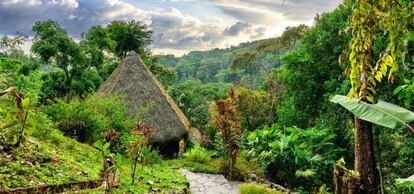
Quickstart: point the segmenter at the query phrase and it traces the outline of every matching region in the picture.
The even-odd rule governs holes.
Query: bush
[[[184,158],[190,161],[202,163],[206,163],[209,162],[214,154],[213,152],[209,151],[202,147],[198,144],[196,144],[192,149],[184,154]]]
[[[162,158],[158,152],[159,151],[154,150],[147,146],[147,147],[144,148],[142,153],[143,157],[143,164],[146,165],[161,164],[162,162]]]
[[[259,163],[264,169],[268,177],[279,183],[292,187],[300,188],[309,191],[315,191],[325,183],[332,182],[333,163],[338,159],[341,150],[335,146],[333,142],[335,137],[328,128],[318,128],[300,129],[295,127],[291,127],[283,129],[279,129],[275,124],[271,128],[267,127],[262,130],[258,130],[252,133],[248,137],[248,150],[249,157],[257,158]]]
[[[245,183],[240,185],[240,193],[243,194],[281,194],[283,193],[276,190],[270,188],[265,185],[261,185],[252,183]]]
[[[52,119],[56,123],[58,128],[67,135],[74,137],[79,141],[86,142],[91,144],[101,139],[103,134],[105,131],[114,130],[122,135],[126,135],[133,124],[133,120],[126,115],[126,106],[120,97],[105,97],[94,95],[83,101],[76,99],[68,103],[61,100],[59,100],[54,104],[45,107],[45,111]]]

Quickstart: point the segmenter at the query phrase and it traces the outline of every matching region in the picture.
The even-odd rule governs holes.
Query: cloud
[[[251,36],[252,39],[255,39],[263,37],[266,33],[267,29],[264,27],[260,27],[255,29],[256,34],[252,35]]]
[[[216,46],[222,41],[224,40],[224,36],[220,35],[224,28],[217,23],[202,22],[202,21],[196,18],[186,15],[182,14],[179,10],[172,8],[162,9],[160,12],[153,12],[151,15],[151,21],[150,25],[154,32],[154,37],[161,37],[161,41],[156,45],[159,48],[192,49],[214,48]]]
[[[201,21],[197,18],[186,15],[174,8],[167,8],[154,11],[146,11],[138,8],[134,5],[117,0],[31,0],[27,1],[21,0],[11,0],[0,4],[0,34],[12,34],[18,31],[27,35],[33,35],[31,28],[36,22],[51,19],[59,22],[74,38],[79,38],[81,33],[86,31],[91,27],[95,25],[105,25],[114,20],[137,20],[149,26],[154,32],[154,39],[162,37],[156,46],[160,48],[185,49],[204,49],[213,48],[219,44],[225,38],[221,34],[225,27],[216,23]]]
[[[231,26],[226,28],[223,33],[224,35],[229,36],[233,36],[250,35],[248,36],[252,39],[256,39],[264,36],[267,30],[267,28],[265,27],[259,27],[255,28],[252,24],[239,21],[240,22],[238,22]]]
[[[243,33],[251,34],[252,32],[252,25],[248,23],[242,22],[237,22],[237,23],[233,25],[228,28],[225,29],[224,34],[226,35],[235,36],[240,34]]]
[[[313,18],[316,12],[329,10],[336,6],[338,0],[288,0],[283,4],[278,0],[151,0],[160,3],[167,2],[171,6],[190,2],[202,6],[206,6],[206,11],[213,9],[217,10],[233,19],[227,18],[225,22],[221,19],[223,15],[207,18],[199,18],[195,15],[188,15],[175,8],[160,8],[152,10],[143,10],[134,4],[128,3],[124,0],[4,0],[0,2],[0,34],[13,34],[17,31],[30,36],[34,35],[31,29],[35,22],[51,19],[61,24],[72,37],[79,39],[81,34],[94,25],[105,25],[114,20],[136,20],[148,25],[154,33],[154,47],[162,51],[193,50],[203,50],[237,44],[241,42],[269,36],[269,30],[273,26],[278,26],[279,31],[288,25],[283,20],[301,21]]]
[[[278,20],[282,19],[281,17],[274,13],[266,10],[256,9],[251,7],[251,8],[235,5],[229,5],[225,4],[227,5],[216,5],[216,7],[220,9],[222,12],[235,18],[235,19],[250,23],[261,24],[270,25],[274,25],[276,24]]]
[[[243,21],[254,23],[268,24],[271,23],[275,24],[279,19],[290,20],[300,22],[305,22],[314,18],[317,13],[325,12],[333,10],[336,6],[344,0],[207,0],[224,13]]]

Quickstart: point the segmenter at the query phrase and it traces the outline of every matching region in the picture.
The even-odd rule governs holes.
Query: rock
[[[257,180],[257,176],[254,174],[249,174],[248,177],[248,179],[252,181],[256,181]]]
[[[206,194],[210,193],[215,194],[234,194],[239,193],[239,182],[231,182],[227,181],[223,175],[212,174],[200,173],[193,173],[187,170],[183,169],[179,169],[178,171],[185,175],[189,181],[190,183],[190,187],[191,193],[196,194]]]
[[[160,189],[152,187],[151,186],[151,191],[156,192],[156,193],[160,192]]]

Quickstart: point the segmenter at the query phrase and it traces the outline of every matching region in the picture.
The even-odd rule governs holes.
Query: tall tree
[[[100,69],[102,65],[104,62],[105,57],[104,52],[105,51],[109,52],[114,49],[116,42],[115,42],[111,39],[107,30],[99,25],[98,26],[94,26],[88,30],[88,32],[82,34],[82,38],[81,45],[85,48],[86,52],[90,57],[90,63],[98,69]]]
[[[328,101],[328,95],[336,92],[342,87],[343,79],[341,79],[344,70],[339,66],[337,57],[342,54],[344,49],[348,46],[350,38],[349,33],[344,32],[347,26],[347,19],[350,14],[350,10],[346,5],[341,5],[336,10],[331,13],[326,13],[316,17],[314,27],[307,31],[297,48],[293,51],[289,52],[283,56],[283,65],[277,79],[279,79],[284,87],[283,100],[277,111],[278,122],[283,125],[288,126],[296,126],[305,128],[314,126],[317,120],[325,113],[334,110]],[[325,127],[336,128],[330,125]],[[329,113],[329,118],[333,115]],[[338,138],[342,135],[337,134]]]
[[[70,98],[72,87],[73,80],[77,77],[81,76],[87,64],[86,59],[82,52],[82,48],[76,43],[58,23],[51,20],[38,22],[34,25],[32,30],[36,33],[32,47],[32,51],[40,56],[45,63],[55,63],[57,67],[64,71],[65,79],[65,83],[64,92],[66,97]]]
[[[151,42],[152,31],[148,30],[144,24],[132,20],[128,22],[120,21],[114,21],[110,23],[107,27],[108,32],[111,39],[115,42],[115,46],[114,46],[112,51],[119,57],[124,57],[128,51],[134,51],[142,56],[148,52],[148,46]]]
[[[405,35],[407,31],[409,23],[412,22],[413,10],[413,3],[409,0],[358,0],[354,2],[352,15],[349,24],[352,30],[351,51],[349,55],[351,66],[350,79],[352,87],[349,96],[354,97],[366,102],[375,102],[376,89],[387,74],[390,82],[394,82],[394,74],[398,69],[398,60],[403,58],[405,48],[404,43]],[[355,129],[354,133],[355,141],[355,170],[358,176],[360,190],[354,192],[365,193],[377,193],[378,185],[373,145],[372,124],[359,118],[355,118]],[[374,55],[374,42],[379,34],[385,34],[388,40],[388,44],[385,50],[381,51],[378,57]]]
[[[28,37],[20,34],[18,34],[14,36],[8,36],[6,35],[0,36],[0,53],[3,53],[7,55],[17,55],[15,54],[20,52],[21,46],[22,45],[27,41]]]

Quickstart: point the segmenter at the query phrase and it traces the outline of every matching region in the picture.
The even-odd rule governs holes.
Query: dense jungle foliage
[[[107,186],[89,191],[130,192],[141,193],[179,191],[188,187],[188,181],[173,168],[186,168],[194,172],[223,173],[230,179],[248,181],[253,177],[268,180],[294,191],[305,193],[331,193],[335,192],[334,171],[335,163],[352,170],[359,161],[353,158],[359,154],[355,152],[354,115],[346,109],[329,101],[336,95],[347,95],[351,90],[350,97],[367,92],[358,99],[368,103],[385,101],[414,111],[414,13],[413,2],[406,0],[398,0],[395,10],[391,5],[389,16],[401,17],[406,31],[390,32],[397,26],[383,27],[391,24],[378,22],[377,28],[368,25],[371,43],[360,46],[371,50],[369,61],[378,61],[379,67],[359,68],[354,56],[365,58],[366,54],[355,46],[363,35],[354,33],[359,30],[355,14],[362,12],[365,0],[359,2],[348,0],[333,11],[316,16],[313,26],[298,25],[287,28],[281,36],[242,44],[228,48],[205,51],[193,51],[178,58],[172,55],[154,56],[150,49],[152,31],[144,24],[134,21],[114,21],[105,27],[95,26],[83,33],[80,41],[75,41],[60,24],[54,21],[39,21],[33,27],[34,37],[30,55],[23,53],[19,46],[27,37],[3,37],[0,43],[0,189],[62,183],[106,177]],[[157,131],[141,122],[140,117],[148,111],[146,106],[135,116],[127,115],[126,104],[122,96],[104,97],[95,92],[121,62],[128,51],[136,51],[187,117],[192,127],[200,130],[202,142],[181,141],[179,159],[165,160],[149,145],[148,136]],[[414,132],[406,128],[391,129],[373,124],[372,129],[374,166],[382,189],[387,193],[414,193],[414,183],[404,180],[414,174]],[[358,68],[371,73],[376,87],[356,85],[355,74]],[[279,193],[264,185],[242,184],[241,191],[247,193]],[[113,173],[119,173],[119,186],[112,189],[110,179]],[[382,77],[390,77],[390,84],[380,82]],[[393,64],[386,62],[386,55],[392,56]],[[389,45],[398,45],[398,49],[391,49]],[[359,176],[356,169],[351,176]],[[383,62],[391,71],[383,68]],[[20,176],[10,176],[16,173]]]

